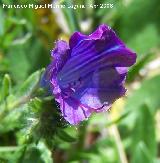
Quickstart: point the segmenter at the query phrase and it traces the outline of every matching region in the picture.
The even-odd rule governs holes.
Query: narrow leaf
[[[9,75],[7,74],[5,74],[2,84],[1,93],[0,101],[6,100],[5,99],[9,94],[11,90],[11,80]]]
[[[71,136],[67,133],[62,130],[61,130],[56,134],[60,137],[59,138],[67,142],[73,142],[77,140]]]

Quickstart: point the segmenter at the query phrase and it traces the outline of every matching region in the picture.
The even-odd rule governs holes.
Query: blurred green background
[[[46,4],[56,2],[48,0],[1,0],[0,3],[0,102],[0,163],[80,163],[159,163],[160,161],[160,52],[160,0],[67,0],[57,1],[57,3],[66,5],[79,4],[89,5],[98,4],[96,5],[111,3],[115,7],[111,8],[95,8],[90,7],[86,9],[70,9],[66,8],[62,9],[27,9],[2,8],[2,4]],[[137,53],[137,63],[129,71],[126,84],[128,90],[126,96],[116,101],[109,112],[93,115],[88,121],[84,122],[78,126],[69,126],[59,115],[58,108],[54,102],[53,98],[44,96],[44,90],[38,87],[41,75],[44,70],[42,68],[47,66],[50,61],[50,51],[54,46],[54,42],[58,39],[68,40],[71,34],[77,30],[87,34],[91,33],[98,26],[103,23],[110,25],[116,32],[119,36],[131,49]]]

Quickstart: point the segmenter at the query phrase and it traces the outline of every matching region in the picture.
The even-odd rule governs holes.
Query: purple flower
[[[44,78],[45,82],[49,85],[53,95],[54,95],[55,99],[60,105],[60,109],[64,118],[71,124],[75,125],[84,120],[88,118],[92,113],[97,112],[102,112],[109,109],[114,101],[124,95],[126,91],[124,87],[124,83],[126,76],[128,68],[134,64],[136,60],[136,54],[126,47],[124,43],[119,39],[115,33],[109,26],[105,25],[100,25],[97,30],[88,36],[80,33],[81,32],[75,32],[71,37],[69,41],[69,46],[66,41],[61,40],[56,42],[56,46],[53,50],[51,55],[53,59],[51,63],[48,67],[45,73]]]

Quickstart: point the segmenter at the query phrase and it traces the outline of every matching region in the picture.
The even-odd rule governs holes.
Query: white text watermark
[[[55,9],[61,9],[65,8],[77,10],[76,9],[94,8],[107,9],[112,8],[115,6],[111,3],[106,3],[104,4],[94,4],[84,5],[79,4],[75,5],[77,4],[72,5],[56,4],[13,4],[7,5],[9,4],[3,4],[2,7],[7,9],[8,7],[8,9],[12,8],[19,9],[24,9],[28,8],[33,9],[50,9],[48,8]]]

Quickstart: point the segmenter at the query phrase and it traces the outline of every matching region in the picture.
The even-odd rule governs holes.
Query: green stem
[[[83,125],[79,126],[78,131],[79,129],[79,139],[78,137],[79,140],[77,144],[77,149],[82,150],[83,150],[85,143],[84,145],[85,141],[87,126],[87,121],[85,121]]]
[[[79,126],[78,131],[78,142],[72,146],[71,147],[68,153],[68,162],[74,158],[76,158],[77,152],[77,148],[78,150],[78,151],[82,151],[84,149],[85,143],[86,134],[87,126],[87,121],[85,122],[81,125]]]
[[[114,125],[116,124],[112,125],[110,131],[115,141],[115,145],[116,144],[119,155],[120,163],[128,163],[127,156],[126,158],[125,150],[124,150],[122,142],[120,136],[119,132],[116,125]]]

